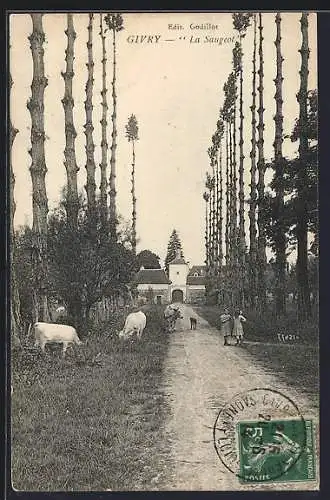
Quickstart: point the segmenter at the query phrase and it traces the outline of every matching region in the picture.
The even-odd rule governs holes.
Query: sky
[[[205,174],[209,167],[208,150],[223,101],[223,86],[232,68],[232,50],[238,35],[233,28],[231,13],[127,13],[123,15],[124,29],[117,36],[117,119],[118,141],[116,164],[117,168],[117,211],[129,222],[131,217],[131,146],[125,136],[125,126],[131,113],[136,115],[139,127],[139,140],[136,145],[136,181],[138,250],[151,249],[164,260],[170,234],[175,227],[181,238],[184,254],[191,266],[204,263],[205,201],[201,198],[205,188]],[[10,69],[14,84],[11,93],[11,120],[18,131],[12,150],[12,163],[16,179],[14,196],[16,202],[15,227],[25,223],[32,224],[32,188],[29,168],[32,162],[28,152],[30,148],[31,119],[26,104],[31,95],[32,60],[28,37],[33,29],[30,14],[10,14]],[[66,26],[66,14],[49,13],[43,15],[43,25],[46,37],[44,60],[48,85],[45,91],[45,149],[47,170],[46,183],[50,211],[58,204],[62,188],[66,182],[66,171],[63,163],[65,143],[63,106],[64,84],[61,72],[65,70]],[[282,13],[283,90],[284,134],[289,134],[299,113],[296,95],[299,89],[299,72],[301,59],[298,51],[301,45],[300,13]],[[76,33],[73,89],[75,126],[77,131],[76,152],[79,188],[84,191],[86,176],[85,134],[83,126],[86,120],[84,105],[87,74],[87,37],[88,13],[74,13],[74,25]],[[275,14],[267,13],[263,15],[264,53],[265,160],[273,158],[275,94],[276,57],[274,41],[276,37]],[[244,84],[244,114],[245,194],[248,199],[251,140],[251,104],[253,29],[249,27],[243,44]],[[101,82],[102,60],[99,20],[99,13],[95,13],[93,34],[94,70],[94,85],[93,110],[96,175],[97,187],[100,181],[99,166],[101,155]],[[317,88],[317,58],[316,13],[309,13],[309,89]],[[112,47],[110,33],[107,37],[108,64],[107,70],[109,114],[108,141],[111,145],[111,107]],[[282,150],[286,156],[294,156],[299,145],[286,139]],[[246,212],[246,232],[248,232],[247,207]]]

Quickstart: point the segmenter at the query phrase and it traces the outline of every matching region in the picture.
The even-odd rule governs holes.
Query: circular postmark
[[[245,482],[261,482],[277,480],[286,474],[298,461],[306,446],[306,428],[305,421],[296,404],[288,397],[278,391],[266,388],[256,388],[236,395],[221,409],[216,419],[213,430],[214,444],[218,457],[227,469]]]

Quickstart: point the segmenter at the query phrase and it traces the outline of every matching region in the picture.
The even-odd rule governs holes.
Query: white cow
[[[170,304],[165,308],[164,312],[164,316],[166,324],[166,328],[169,332],[173,332],[174,331],[177,319],[183,319],[183,317],[179,307],[172,304]]]
[[[62,343],[63,347],[62,356],[64,357],[67,349],[70,344],[75,344],[80,345],[84,343],[79,339],[77,332],[74,327],[66,325],[45,323],[41,322],[36,322],[33,327],[35,336],[35,347],[40,346],[42,352],[45,352],[45,345],[48,343]]]
[[[135,333],[138,340],[140,340],[144,329],[146,325],[146,315],[141,311],[137,311],[139,312],[134,312],[129,314],[126,318],[124,328],[119,332],[118,337],[126,340],[132,337]]]

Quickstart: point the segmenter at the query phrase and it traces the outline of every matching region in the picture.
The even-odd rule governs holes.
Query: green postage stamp
[[[289,420],[247,421],[237,423],[238,438],[239,444],[240,480],[244,482],[260,482],[275,481],[286,482],[315,480],[315,456],[313,432],[313,424],[311,420],[293,419]]]

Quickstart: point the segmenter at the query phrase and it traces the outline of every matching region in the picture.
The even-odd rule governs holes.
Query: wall
[[[189,270],[188,265],[184,264],[173,264],[169,266],[169,278],[172,283],[172,286],[184,286],[186,285],[186,281]]]
[[[203,285],[190,285],[188,286],[187,287],[187,302],[192,303],[199,303],[204,301],[205,295],[205,286]]]
[[[168,290],[168,285],[164,284],[138,284],[137,289],[142,292],[148,290],[151,286],[153,290]]]
[[[139,284],[138,287],[138,293],[140,297],[145,297],[149,303],[151,299],[154,303],[156,303],[158,294],[162,297],[161,301],[164,305],[164,303],[169,303],[170,299],[169,292],[169,288],[168,286],[163,284],[163,285],[159,284],[153,285],[143,284]],[[151,293],[150,287],[152,287],[152,291]]]

